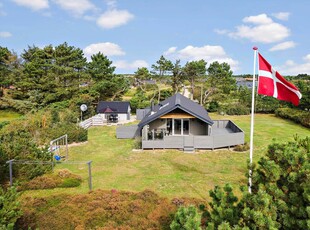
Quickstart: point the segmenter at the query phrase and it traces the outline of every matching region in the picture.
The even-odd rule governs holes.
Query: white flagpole
[[[257,49],[258,49],[257,47],[253,47],[254,53],[253,77],[252,88],[252,96],[251,115],[251,120],[250,139],[250,160],[249,179],[249,193],[253,192],[252,191],[252,171],[253,153],[253,142],[254,124],[254,113],[255,95],[255,77],[256,65]]]

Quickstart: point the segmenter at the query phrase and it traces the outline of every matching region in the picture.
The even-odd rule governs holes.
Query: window
[[[174,119],[173,117],[172,121],[173,119],[172,126],[173,124],[172,131],[172,135],[189,135],[189,119]]]

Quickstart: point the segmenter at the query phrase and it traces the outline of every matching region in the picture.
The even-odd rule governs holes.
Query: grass
[[[21,115],[15,112],[4,110],[0,110],[0,122],[9,121],[17,119],[17,118],[21,117]]]
[[[227,183],[231,183],[238,193],[238,186],[247,184],[247,178],[245,177],[247,161],[249,157],[249,151],[245,152],[234,152],[227,149],[215,150],[198,151],[194,154],[189,154],[176,150],[156,150],[132,151],[134,140],[116,139],[115,132],[117,126],[106,126],[102,127],[93,127],[89,129],[89,141],[79,146],[73,146],[69,148],[69,161],[87,161],[92,160],[92,175],[93,189],[98,189],[109,190],[115,189],[133,192],[140,192],[146,189],[152,190],[160,195],[168,198],[181,197],[190,197],[202,199],[208,199],[208,191],[214,188],[215,184],[222,186]],[[301,137],[310,136],[310,130],[292,122],[278,118],[273,115],[259,114],[255,114],[255,120],[254,143],[254,161],[256,161],[266,153],[268,145],[271,144],[274,138],[280,142],[285,142],[293,139],[294,134],[298,134]],[[60,188],[49,190],[41,190],[28,192],[24,193],[36,197],[61,194],[62,193],[78,194],[88,192],[88,168],[86,163],[76,164],[66,164],[65,162],[58,165],[57,168],[67,168],[75,174],[79,175],[83,178],[83,182],[81,186],[77,188]],[[210,114],[212,119],[229,119],[235,122],[246,134],[245,139],[249,143],[250,116],[222,116],[215,114]]]

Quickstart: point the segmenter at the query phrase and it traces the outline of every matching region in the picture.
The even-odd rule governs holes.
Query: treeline
[[[43,108],[51,103],[67,101],[73,99],[77,104],[95,102],[99,100],[114,99],[119,99],[122,94],[129,88],[129,79],[123,76],[114,73],[115,69],[110,60],[100,52],[92,56],[90,61],[88,62],[81,49],[64,43],[54,47],[50,45],[41,48],[34,46],[26,48],[19,57],[13,52],[4,47],[0,47],[0,96],[4,94],[4,88],[11,88],[7,91],[9,100],[2,101],[2,108],[13,106],[16,102],[11,103],[11,100],[17,100],[27,103],[28,110]]]
[[[220,63],[216,61],[208,64],[205,60],[191,61],[182,65],[180,60],[172,61],[162,56],[149,69],[145,67],[140,68],[132,75],[121,75],[115,74],[115,66],[105,55],[100,52],[91,56],[89,62],[80,48],[68,45],[66,42],[57,46],[48,45],[42,48],[34,46],[30,46],[22,52],[20,56],[5,47],[0,47],[0,109],[11,108],[23,113],[32,110],[37,110],[53,103],[75,103],[77,113],[80,104],[84,103],[89,106],[88,114],[93,114],[96,103],[100,100],[120,100],[133,86],[135,90],[130,95],[133,110],[150,105],[150,101],[159,102],[177,92],[182,92],[185,85],[193,95],[193,99],[204,105],[208,111],[232,114],[249,114],[251,105],[251,90],[245,86],[237,86],[236,77],[245,78],[253,76],[247,75],[234,76],[230,66],[226,63]],[[297,109],[304,110],[310,110],[310,76],[306,74],[300,74],[296,76],[287,76],[300,90],[303,96]],[[276,109],[283,107],[292,107],[291,104],[268,97],[258,95],[256,99],[256,112],[274,113]],[[10,88],[6,92],[3,88]]]

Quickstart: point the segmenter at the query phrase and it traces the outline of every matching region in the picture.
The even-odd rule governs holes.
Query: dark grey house
[[[108,121],[115,122],[127,120],[130,120],[131,112],[130,102],[116,101],[100,101],[98,104],[96,111],[103,119]]]
[[[137,126],[135,135],[142,136],[142,149],[148,149],[167,148],[188,150],[201,149],[210,149],[234,146],[240,144],[244,144],[244,132],[231,121],[227,120],[213,120],[209,117],[208,113],[202,106],[178,93],[173,96],[163,101],[157,105],[151,107],[149,112],[144,117]],[[120,130],[124,134],[124,128],[120,128]],[[121,135],[117,136],[120,138],[125,137]]]

